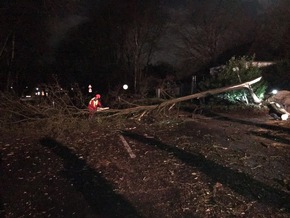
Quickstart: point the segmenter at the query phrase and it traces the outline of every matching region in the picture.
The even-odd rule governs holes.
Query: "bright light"
[[[124,90],[127,90],[128,89],[128,85],[126,84],[124,84],[123,87]]]
[[[284,114],[282,115],[281,116],[282,121],[283,120],[287,120],[288,118],[288,114]]]
[[[89,84],[88,87],[88,92],[91,93],[92,93],[92,85]]]
[[[239,71],[239,69],[240,68],[236,67],[232,69],[234,72]]]
[[[274,94],[274,95],[278,93],[278,90],[274,89],[274,91],[273,89],[271,93]]]

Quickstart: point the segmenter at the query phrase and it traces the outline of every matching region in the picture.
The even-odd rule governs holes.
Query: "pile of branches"
[[[46,92],[43,96],[37,96],[29,98],[20,98],[10,93],[0,93],[0,127],[3,129],[13,129],[25,126],[28,127],[33,128],[37,131],[41,130],[48,133],[57,134],[68,131],[80,129],[89,128],[88,125],[85,125],[84,118],[88,117],[88,111],[85,109],[83,97],[76,92],[73,99],[69,96],[67,91],[64,90],[57,84],[45,88]],[[78,103],[78,106],[75,104]]]
[[[56,134],[74,131],[85,131],[90,129],[90,123],[99,123],[108,120],[111,122],[112,120],[117,121],[121,119],[128,119],[128,118],[140,121],[146,117],[153,119],[172,116],[172,111],[179,111],[177,110],[171,110],[177,106],[181,102],[205,97],[234,90],[243,89],[247,89],[251,91],[253,97],[257,99],[256,103],[260,103],[259,99],[258,99],[250,88],[251,85],[260,81],[261,77],[254,80],[244,83],[228,87],[219,88],[206,91],[164,101],[151,105],[133,105],[128,101],[128,108],[103,110],[96,112],[96,115],[90,120],[88,111],[86,108],[87,103],[80,91],[76,90],[73,96],[69,96],[68,92],[64,90],[57,84],[49,87],[45,87],[48,93],[32,102],[27,102],[6,93],[0,93],[0,127],[11,128],[18,124],[24,124],[22,123],[33,125],[35,129],[43,129],[47,132]]]

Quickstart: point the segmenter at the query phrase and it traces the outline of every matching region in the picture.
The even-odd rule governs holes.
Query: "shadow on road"
[[[0,217],[5,217],[4,205],[2,204],[4,203],[2,199],[2,194],[0,191]],[[2,155],[0,152],[0,175],[3,175],[2,168]]]
[[[288,128],[283,127],[279,126],[270,125],[261,123],[253,122],[255,121],[250,121],[250,117],[249,120],[245,120],[234,118],[232,118],[211,112],[207,112],[205,116],[213,118],[217,120],[220,120],[234,122],[247,125],[251,125],[254,126],[271,130],[279,131],[283,131],[287,133],[290,133],[290,129]],[[282,120],[281,122],[283,122]]]
[[[215,119],[220,120],[234,122],[247,125],[250,125],[262,128],[269,130],[282,132],[286,133],[290,133],[290,129],[285,127],[271,125],[259,123],[251,121],[238,119],[234,118],[229,118],[229,117],[218,114],[212,113],[210,113],[206,115]],[[290,140],[275,135],[275,136],[268,133],[257,133],[253,131],[251,131],[252,134],[258,136],[262,137],[282,143],[290,145]],[[280,121],[283,122],[285,121]]]
[[[211,179],[213,183],[213,185],[217,182],[219,182],[226,186],[230,187],[234,191],[252,200],[274,206],[278,208],[284,208],[288,212],[290,212],[290,194],[283,191],[267,185],[255,179],[244,173],[238,172],[236,171],[218,164],[213,161],[206,159],[203,155],[190,153],[175,147],[170,146],[161,142],[161,141],[154,139],[150,139],[138,134],[130,132],[123,132],[123,135],[130,138],[145,144],[156,147],[169,153],[174,155],[174,156],[190,166],[197,167]]]
[[[39,142],[44,146],[48,148],[52,151],[58,156],[63,159],[64,163],[64,176],[69,182],[73,184],[77,191],[81,192],[92,209],[93,209],[94,215],[99,215],[96,217],[140,217],[137,212],[129,202],[125,200],[122,196],[114,192],[113,187],[97,172],[89,166],[88,166],[84,160],[78,158],[70,149],[51,138],[44,138]]]
[[[261,137],[272,140],[276,142],[281,143],[288,145],[290,145],[290,140],[276,135],[273,135],[269,133],[264,133],[252,131],[249,132],[252,132],[250,133],[259,137]]]

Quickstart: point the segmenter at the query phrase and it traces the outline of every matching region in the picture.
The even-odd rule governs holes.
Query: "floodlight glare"
[[[274,91],[273,89],[271,93],[273,94],[277,94],[278,92],[278,90],[274,89]]]

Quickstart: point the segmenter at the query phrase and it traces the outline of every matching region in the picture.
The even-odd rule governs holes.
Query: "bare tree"
[[[132,72],[133,80],[133,84],[135,93],[139,92],[141,80],[144,79],[143,68],[150,63],[152,55],[156,50],[158,42],[163,31],[165,26],[163,20],[159,3],[158,1],[149,1],[145,3],[141,1],[130,1],[127,12],[128,14],[129,21],[122,26],[124,35],[124,39],[121,52],[125,55],[123,57],[127,65],[127,71]]]
[[[16,89],[22,89],[22,85],[28,83],[35,83],[37,79],[42,79],[47,69],[46,60],[48,56],[47,55],[51,50],[49,43],[49,37],[53,34],[49,28],[49,24],[57,17],[63,16],[69,13],[76,12],[76,8],[77,2],[75,1],[72,3],[67,0],[55,1],[57,0],[46,0],[42,1],[6,1],[0,9],[0,65],[2,70],[1,81],[2,81],[1,90],[5,90],[2,86],[7,89],[13,83]]]
[[[251,40],[249,33],[253,29],[255,25],[244,9],[242,3],[239,1],[225,1],[221,0],[217,1],[211,1],[207,0],[201,2],[189,4],[186,18],[183,24],[178,23],[178,28],[177,29],[181,37],[182,43],[179,47],[185,64],[188,64],[197,69],[205,65],[211,64],[215,65],[218,58],[222,53],[231,48]]]

